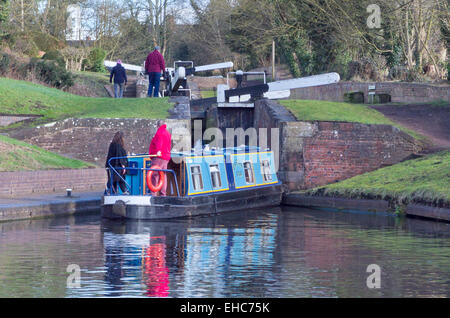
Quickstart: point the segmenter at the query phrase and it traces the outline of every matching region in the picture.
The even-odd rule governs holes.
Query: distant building
[[[75,42],[82,41],[87,39],[87,33],[82,27],[82,10],[79,4],[69,5],[67,9],[68,16],[66,30],[66,40],[68,41]]]

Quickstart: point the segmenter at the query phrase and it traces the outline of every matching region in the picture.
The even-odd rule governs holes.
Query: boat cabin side
[[[167,179],[167,196],[194,196],[222,192],[238,191],[242,189],[247,189],[274,185],[279,183],[276,173],[274,155],[272,151],[240,151],[223,149],[219,151],[213,151],[199,155],[192,153],[172,153],[172,157],[165,172]],[[152,195],[147,183],[147,174],[151,171],[159,173],[157,169],[152,169],[152,158],[147,155],[138,155],[136,156],[128,156],[128,166],[125,180],[128,192],[132,195]],[[116,173],[113,168],[112,173]]]

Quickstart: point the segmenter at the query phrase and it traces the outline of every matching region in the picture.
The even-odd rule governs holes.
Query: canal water
[[[0,297],[284,297],[450,297],[450,224],[367,213],[331,212],[288,207],[229,213],[214,217],[206,217],[160,222],[122,222],[101,220],[98,215],[0,223]]]

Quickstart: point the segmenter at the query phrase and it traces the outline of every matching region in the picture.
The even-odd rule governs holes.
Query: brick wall
[[[105,169],[99,168],[93,169],[81,169],[59,170],[26,171],[6,172],[0,172],[0,177],[2,181],[0,184],[0,196],[21,196],[34,193],[41,193],[64,192],[68,188],[73,189],[75,196],[76,192],[97,191],[104,190],[107,180]]]
[[[279,162],[278,175],[289,190],[296,190],[316,187],[352,177],[356,175],[375,170],[381,167],[394,164],[421,150],[421,145],[410,136],[396,128],[388,125],[370,125],[357,123],[339,122],[309,122],[297,121],[293,115],[282,106],[273,101],[262,100],[255,103],[255,128],[279,128],[279,139],[269,140],[268,145],[275,151],[275,155]]]
[[[290,139],[302,139],[298,141],[303,143],[302,157],[296,157],[294,152],[295,161],[287,158],[285,168],[290,171],[300,171],[304,176],[304,188],[310,188],[331,183],[383,167],[397,163],[419,150],[412,137],[389,125],[370,125],[354,123],[320,122],[309,123],[313,132],[309,137],[290,136]],[[284,148],[287,157],[292,155],[291,148]]]
[[[312,87],[302,88],[291,90],[291,99],[304,99],[317,100],[340,101],[344,101],[344,94],[350,92],[363,92],[365,103],[368,103],[368,98],[369,86],[375,86],[375,93],[380,94],[390,94],[392,102],[406,102],[404,103],[430,102],[438,100],[450,101],[450,85],[438,85],[415,83],[385,82],[377,83],[340,82],[333,84]]]
[[[103,166],[106,158],[109,145],[116,131],[123,131],[125,139],[125,147],[128,152],[138,154],[148,153],[149,144],[157,129],[157,119],[107,119],[87,118],[81,119],[72,118],[32,128],[23,128],[18,130],[10,131],[9,134],[12,137],[60,154],[90,162]],[[190,120],[184,119],[167,119],[166,122],[169,130],[172,134],[173,146],[176,150],[190,149]]]

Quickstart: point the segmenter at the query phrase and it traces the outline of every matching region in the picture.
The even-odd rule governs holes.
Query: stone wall
[[[389,82],[376,83],[340,82],[332,84],[313,87],[301,88],[291,90],[291,94],[290,99],[306,99],[313,100],[344,101],[344,94],[351,92],[363,92],[365,103],[368,103],[368,98],[369,86],[375,86],[375,94],[390,94],[392,102],[416,103],[421,102],[425,103],[439,100],[450,101],[450,85],[438,85],[415,83]]]
[[[136,82],[136,97],[139,98],[146,98],[147,96],[149,83],[148,76],[138,76]]]
[[[384,166],[395,164],[420,151],[422,147],[412,137],[394,127],[387,125],[370,125],[357,123],[339,122],[313,122],[297,121],[293,115],[282,106],[273,101],[261,100],[255,104],[255,128],[278,128],[279,132],[275,140],[269,140],[268,145],[275,151],[275,155],[279,161],[278,175],[289,190],[296,190],[316,187],[352,177],[356,175],[375,170]]]
[[[24,196],[29,194],[33,194],[59,192],[64,192],[68,188],[73,189],[73,195],[76,195],[76,192],[82,192],[99,191],[104,190],[107,180],[105,169],[101,168],[96,168],[92,169],[80,169],[58,170],[25,171],[5,172],[0,172],[0,177],[2,181],[0,184],[0,196]]]
[[[109,145],[115,133],[120,130],[124,133],[125,138],[126,150],[130,153],[139,154],[148,153],[149,144],[157,129],[157,119],[108,119],[86,118],[81,119],[71,118],[64,120],[55,122],[33,128],[26,128],[9,132],[10,137],[18,139],[43,148],[69,157],[91,162],[103,167],[106,159]],[[168,128],[172,135],[173,144],[173,148],[177,150],[190,149],[191,138],[190,120],[186,119],[166,119]]]
[[[14,115],[4,114],[0,114],[0,127],[3,126],[7,126],[11,124],[36,118],[37,117],[41,117],[38,115]]]

